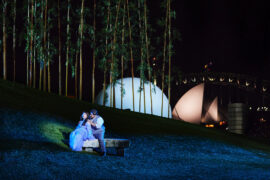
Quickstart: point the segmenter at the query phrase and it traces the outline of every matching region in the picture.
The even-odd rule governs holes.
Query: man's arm
[[[104,121],[102,117],[100,117],[97,119],[97,123],[95,123],[91,122],[91,126],[92,125],[95,127],[99,129],[100,127],[101,129],[101,127],[104,123]]]

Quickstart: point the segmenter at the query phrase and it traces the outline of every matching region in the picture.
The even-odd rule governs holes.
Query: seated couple
[[[89,140],[98,139],[101,151],[100,153],[102,156],[106,155],[106,151],[104,138],[105,130],[104,121],[102,117],[98,115],[98,111],[95,109],[91,109],[90,114],[87,112],[83,112],[81,116],[80,120],[76,128],[72,133],[71,131],[69,142],[70,148],[75,151],[82,151],[82,147],[85,140]]]

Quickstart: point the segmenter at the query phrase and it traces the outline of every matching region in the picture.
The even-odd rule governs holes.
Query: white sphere
[[[123,109],[129,109],[133,112],[133,106],[132,85],[132,78],[130,77],[128,78],[124,78],[123,81],[123,87],[124,91],[123,100]],[[152,103],[153,115],[161,116],[162,95],[162,91],[156,86],[152,83],[151,82],[152,94]],[[134,111],[144,113],[144,96],[143,89],[141,92],[141,106],[139,111],[140,93],[140,78],[133,78],[134,84]],[[151,114],[151,108],[150,87],[148,80],[144,85],[145,87],[145,96],[146,112],[147,114]],[[116,84],[115,85],[115,104],[116,108],[121,109],[121,79],[118,79]],[[163,117],[168,117],[168,100],[165,94],[163,92]],[[106,88],[107,98],[105,102],[105,106],[110,107],[110,91],[111,85],[108,85],[107,90]],[[98,95],[96,99],[96,103],[100,105],[103,105],[103,89]],[[169,118],[171,118],[171,106],[169,106]]]

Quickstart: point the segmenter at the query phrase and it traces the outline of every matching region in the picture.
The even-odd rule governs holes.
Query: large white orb
[[[159,88],[152,83],[151,82],[152,94],[152,103],[153,115],[161,116],[161,114],[162,96],[163,96],[163,113],[163,117],[168,117],[168,100],[165,94],[162,95],[162,92]],[[133,112],[133,106],[132,85],[132,78],[130,77],[128,78],[124,78],[123,81],[124,94],[123,97],[123,109],[129,109]],[[142,90],[141,92],[141,107],[139,111],[140,87],[140,78],[133,78],[134,82],[134,105],[135,103],[134,111],[144,113],[144,95]],[[151,114],[151,108],[150,87],[148,80],[144,85],[145,87],[145,96],[146,112],[147,114]],[[115,104],[116,108],[121,109],[121,79],[119,79],[115,85]],[[107,89],[106,90],[107,95],[107,99],[105,103],[105,106],[110,107],[110,91],[111,85],[108,85]],[[98,95],[96,99],[96,103],[100,105],[103,105],[103,89]],[[171,110],[171,106],[169,106],[169,118],[173,117],[172,116]]]

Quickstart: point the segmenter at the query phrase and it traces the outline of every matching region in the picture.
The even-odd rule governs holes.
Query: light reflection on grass
[[[51,121],[45,121],[41,123],[40,122],[40,127],[42,135],[44,135],[50,142],[55,143],[64,148],[68,148],[67,144],[68,142],[69,133],[73,130],[72,128],[60,123]]]

